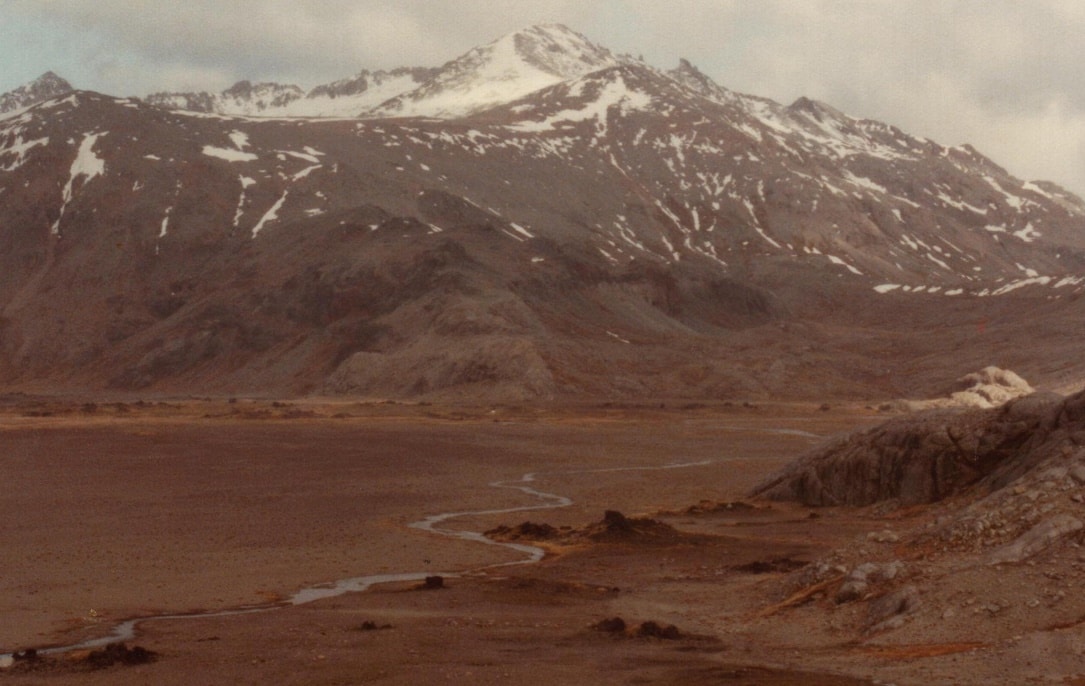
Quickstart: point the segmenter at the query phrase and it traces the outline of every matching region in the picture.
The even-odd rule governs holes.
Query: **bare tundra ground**
[[[939,507],[816,508],[742,500],[758,482],[830,434],[871,425],[880,418],[865,408],[804,405],[449,409],[430,406],[317,402],[75,403],[15,398],[4,405],[0,423],[4,487],[0,494],[0,652],[17,653],[3,660],[0,683],[108,684],[153,683],[405,684],[409,683],[630,684],[1068,683],[1084,673],[1077,551],[1071,545],[1017,566],[963,565],[970,553],[901,543],[939,517]],[[72,645],[107,634],[124,619],[280,604],[299,591],[352,577],[402,573],[419,577],[299,605],[252,614],[143,621],[126,643],[147,650],[73,651],[34,656],[25,649]],[[474,569],[527,558],[523,552],[410,527],[433,514],[509,510],[447,518],[437,528],[476,532],[548,551],[539,564]],[[860,570],[865,581],[860,597],[849,598],[844,587]],[[544,498],[509,486],[520,486],[567,499]],[[566,507],[521,511],[515,508],[546,504]]]

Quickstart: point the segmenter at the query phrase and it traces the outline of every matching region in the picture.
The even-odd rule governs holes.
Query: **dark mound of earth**
[[[501,525],[485,532],[486,536],[495,540],[504,541],[526,540],[531,541],[549,541],[565,543],[574,543],[586,540],[599,543],[632,542],[651,543],[655,542],[670,543],[687,538],[697,538],[678,531],[669,525],[649,517],[628,517],[617,510],[606,510],[602,520],[579,529],[568,527],[557,528],[549,524],[527,522],[514,526]]]
[[[545,523],[525,522],[513,527],[501,525],[483,533],[491,539],[502,541],[529,540],[536,541],[555,539],[560,533],[557,528]]]

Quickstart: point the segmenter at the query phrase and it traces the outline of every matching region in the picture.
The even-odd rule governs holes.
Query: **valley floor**
[[[1076,558],[1006,574],[985,568],[953,575],[932,551],[893,549],[896,533],[925,526],[935,510],[812,510],[777,504],[733,505],[758,481],[828,435],[875,423],[881,417],[862,406],[734,405],[445,408],[440,406],[326,401],[61,401],[14,397],[0,403],[0,462],[6,483],[0,494],[0,530],[5,546],[0,577],[0,652],[79,643],[106,634],[123,619],[281,603],[300,590],[354,576],[406,573],[443,577],[443,588],[424,590],[418,581],[404,581],[257,614],[144,621],[130,642],[158,654],[150,664],[89,669],[85,650],[17,663],[0,671],[0,683],[477,684],[700,684],[1021,683],[1085,675],[1085,638],[1078,626],[1085,601],[1043,596],[1051,625],[1032,629],[1016,615],[1033,610],[1027,574],[1049,572],[1042,585],[1075,584]],[[892,629],[871,631],[863,603],[834,603],[835,582],[803,584],[801,574],[825,560],[853,563],[858,556],[900,558],[910,581],[932,590]],[[450,517],[440,527],[479,532],[528,520],[555,527],[540,563],[472,570],[525,557],[518,552],[409,527],[427,516],[558,504],[500,484],[506,481],[572,500],[563,508]],[[600,523],[606,510],[653,518],[646,531],[611,532]]]

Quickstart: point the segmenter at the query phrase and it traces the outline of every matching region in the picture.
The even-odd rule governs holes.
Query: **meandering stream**
[[[139,625],[151,622],[247,615],[272,611],[351,593],[362,592],[374,586],[387,583],[419,581],[437,575],[448,578],[479,573],[496,568],[537,563],[543,559],[546,551],[539,547],[525,544],[494,541],[480,532],[446,528],[439,526],[457,518],[557,509],[571,506],[575,502],[568,497],[539,490],[530,485],[536,481],[538,474],[529,472],[518,480],[493,482],[491,488],[517,490],[533,498],[538,502],[516,507],[486,510],[449,512],[431,515],[409,524],[411,528],[446,537],[506,548],[523,556],[519,559],[494,564],[459,572],[417,572],[353,577],[301,589],[284,602],[247,606],[218,611],[152,615],[130,619],[117,624],[108,635],[68,645],[56,646],[38,650],[41,655],[98,648],[117,642],[130,641],[135,639]],[[705,461],[669,464],[660,466],[604,468],[554,472],[554,475],[593,474],[635,471],[657,471],[706,466],[714,461]],[[0,654],[0,661],[11,661],[12,654]]]

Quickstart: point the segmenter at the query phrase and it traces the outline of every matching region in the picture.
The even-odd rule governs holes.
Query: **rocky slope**
[[[1085,392],[1065,397],[1037,392],[990,410],[938,410],[896,418],[878,427],[831,441],[807,454],[754,490],[755,497],[797,501],[816,506],[834,505],[865,506],[864,510],[837,509],[829,517],[857,517],[868,522],[867,532],[780,581],[778,591],[787,599],[771,609],[789,612],[789,621],[844,626],[857,633],[857,640],[878,645],[886,656],[932,657],[957,651],[977,651],[977,660],[1022,679],[1081,672],[1080,652],[1069,649],[1079,641],[1083,605],[1074,591],[1083,580],[1081,548],[1085,497]]]
[[[969,147],[948,148],[804,99],[787,106],[725,90],[685,62],[670,72],[612,54],[563,27],[538,27],[497,40],[439,68],[357,78],[312,91],[242,83],[221,96],[161,99],[180,110],[79,91],[0,120],[0,380],[12,387],[351,393],[400,397],[543,398],[566,395],[644,397],[885,397],[927,394],[940,380],[995,363],[1043,383],[1074,383],[1083,376],[1073,323],[1085,285],[1085,205],[1054,185],[1021,181]],[[350,106],[418,80],[358,118],[279,118],[279,113],[335,99]],[[232,108],[275,118],[222,116]]]

